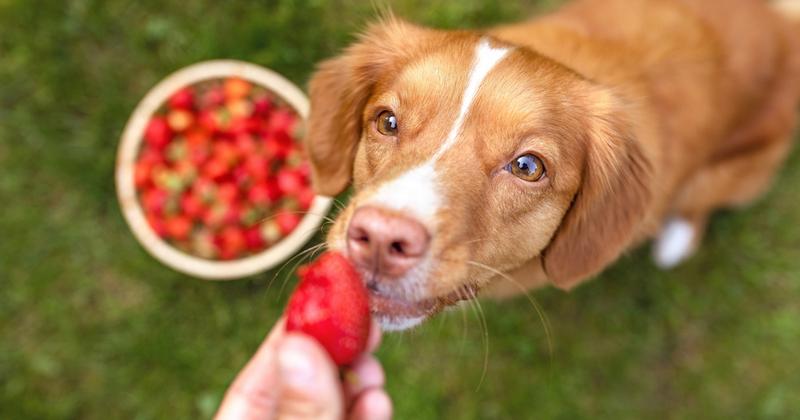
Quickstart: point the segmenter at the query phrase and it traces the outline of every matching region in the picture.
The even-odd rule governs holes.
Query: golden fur
[[[750,203],[766,189],[790,148],[800,90],[800,30],[760,0],[578,0],[551,14],[521,23],[478,31],[437,31],[390,18],[372,26],[339,57],[323,62],[310,83],[312,108],[306,140],[318,192],[335,196],[353,182],[356,192],[328,235],[330,247],[341,250],[349,217],[377,188],[430,157],[445,138],[460,101],[475,45],[482,36],[515,49],[485,81],[466,121],[458,146],[448,151],[442,170],[444,203],[431,244],[432,263],[422,293],[400,299],[434,298],[450,304],[453,293],[467,286],[501,296],[520,291],[469,260],[509,273],[526,288],[549,284],[568,290],[603,270],[629,248],[657,234],[666,217],[679,216],[691,222],[701,237],[707,218],[717,209]],[[547,179],[532,186],[502,171],[503,165],[522,151],[538,152],[547,166]],[[375,131],[375,115],[382,109],[393,109],[402,127],[397,139],[389,142]]]

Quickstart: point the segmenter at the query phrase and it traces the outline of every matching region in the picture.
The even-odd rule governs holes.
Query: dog
[[[371,294],[372,312],[386,331],[411,328],[448,306],[477,295],[506,296],[549,284],[568,291],[602,271],[628,250],[652,238],[655,264],[669,269],[691,256],[702,239],[709,217],[718,209],[746,206],[766,191],[791,147],[800,90],[800,29],[795,2],[772,3],[762,0],[577,0],[550,14],[523,22],[477,31],[441,31],[418,26],[390,16],[372,25],[339,56],[322,62],[309,82],[311,106],[304,143],[311,161],[313,183],[318,193],[335,196],[352,185],[354,192],[326,236],[329,248],[344,253],[360,271]]]

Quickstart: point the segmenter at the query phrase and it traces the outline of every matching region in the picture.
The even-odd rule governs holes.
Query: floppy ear
[[[651,199],[650,182],[650,164],[633,135],[632,129],[622,115],[622,110],[617,101],[607,93],[590,105],[595,107],[586,137],[587,157],[584,164],[582,184],[558,230],[544,254],[544,266],[548,277],[557,287],[568,290],[597,273],[617,259],[636,238]]]
[[[380,77],[394,73],[418,50],[423,46],[422,37],[429,35],[435,31],[418,27],[390,16],[372,25],[360,36],[358,41],[346,49],[341,56],[325,61],[320,65],[310,81],[310,92],[311,108],[304,142],[311,162],[313,183],[317,193],[333,196],[343,191],[351,181],[354,160],[362,129],[362,114],[366,103]]]

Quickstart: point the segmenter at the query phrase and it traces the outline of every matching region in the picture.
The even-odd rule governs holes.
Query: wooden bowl
[[[117,194],[124,217],[137,239],[148,252],[161,262],[178,271],[200,278],[212,280],[223,280],[241,278],[265,271],[287,260],[299,250],[319,228],[332,203],[331,197],[316,196],[307,213],[296,228],[287,236],[259,253],[236,260],[223,261],[206,259],[189,254],[174,247],[157,235],[149,225],[140,206],[134,182],[134,164],[141,145],[143,132],[151,116],[180,88],[208,80],[238,77],[265,88],[291,106],[304,121],[308,116],[309,108],[308,99],[300,89],[279,74],[256,65],[234,60],[214,60],[191,65],[172,74],[151,89],[137,106],[125,127],[118,151],[116,171]]]

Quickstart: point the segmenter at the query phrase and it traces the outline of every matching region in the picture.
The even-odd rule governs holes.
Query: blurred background
[[[0,419],[49,418],[210,418],[226,389],[280,313],[295,279],[288,273],[270,272],[240,281],[206,282],[181,275],[159,264],[138,245],[121,216],[115,197],[113,178],[117,142],[129,114],[148,89],[175,69],[206,59],[237,58],[268,66],[304,87],[316,62],[343,48],[376,12],[372,2],[312,0],[302,1],[58,1],[0,0]],[[633,252],[596,280],[569,294],[549,289],[533,293],[550,322],[552,353],[540,318],[525,298],[504,302],[481,302],[487,326],[471,308],[446,312],[418,330],[387,336],[379,354],[387,369],[388,385],[399,419],[480,418],[787,418],[800,412],[800,154],[794,153],[768,197],[749,209],[717,216],[699,256],[672,272],[660,272],[651,265],[647,248]],[[515,19],[556,6],[560,1],[391,1],[396,14],[416,22],[439,27],[478,27]]]

